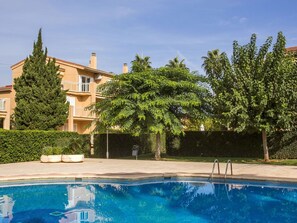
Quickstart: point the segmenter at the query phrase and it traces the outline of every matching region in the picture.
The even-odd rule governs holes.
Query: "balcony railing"
[[[63,81],[62,84],[62,89],[76,92],[90,92],[90,83],[81,83],[73,82]]]
[[[74,110],[74,114],[72,114],[76,117],[80,117],[91,118],[95,118],[95,115],[91,114],[92,113],[88,110],[84,110],[86,109],[83,107],[76,107]]]
[[[5,107],[5,99],[0,99],[0,111],[5,111],[6,110]]]

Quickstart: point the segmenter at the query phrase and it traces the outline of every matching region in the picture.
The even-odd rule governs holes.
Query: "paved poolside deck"
[[[213,165],[212,163],[194,162],[153,161],[134,160],[106,159],[85,159],[84,163],[40,163],[39,161],[7,164],[0,164],[0,181],[36,179],[57,178],[94,178],[131,178],[135,179],[149,177],[176,176],[186,176],[209,177]],[[270,165],[248,164],[233,164],[233,170],[234,174],[232,178],[241,179],[271,180],[297,182],[297,166],[284,166]],[[219,176],[215,175],[215,177],[224,177],[226,163],[220,163],[222,174]]]

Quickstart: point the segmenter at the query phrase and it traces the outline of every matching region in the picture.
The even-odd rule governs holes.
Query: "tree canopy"
[[[180,68],[189,70],[189,68],[187,68],[187,67],[184,63],[184,59],[183,59],[180,61],[178,57],[176,57],[171,60],[169,60],[168,64],[164,65],[167,67],[176,68]]]
[[[214,114],[219,122],[228,128],[237,131],[258,131],[262,132],[264,155],[264,160],[269,160],[266,134],[274,131],[291,130],[296,127],[296,121],[297,115],[296,111],[297,101],[297,78],[296,65],[293,56],[287,53],[285,49],[286,40],[282,33],[280,32],[271,52],[269,50],[272,44],[272,37],[269,37],[263,45],[258,49],[256,45],[256,35],[253,34],[249,43],[241,47],[236,40],[233,44],[233,54],[230,62],[225,53],[220,54],[216,51],[216,56],[209,60],[210,56],[204,58],[204,67],[214,94],[211,99]],[[208,69],[210,64],[215,64],[214,68]]]
[[[135,59],[132,61],[130,62],[132,63],[131,72],[142,72],[144,71],[152,68],[151,65],[150,57],[146,56],[142,57],[140,55],[136,54]]]
[[[55,65],[55,59],[47,59],[47,49],[43,50],[42,35],[41,30],[39,30],[38,38],[36,44],[34,41],[33,53],[25,60],[22,75],[14,80],[15,81],[14,88],[16,92],[15,102],[16,100],[15,117],[16,129],[33,129],[46,130],[55,129],[64,124],[68,116],[68,103],[66,103],[66,92],[61,89],[61,79],[59,76],[59,67]]]
[[[97,129],[114,126],[124,131],[137,135],[141,133],[155,133],[157,146],[155,155],[156,159],[160,159],[160,134],[167,132],[176,135],[182,134],[184,130],[183,124],[185,120],[202,117],[203,113],[202,103],[206,90],[199,85],[199,76],[195,75],[184,69],[174,68],[160,68],[158,69],[152,69],[139,73],[134,73],[122,74],[114,77],[112,81],[99,86],[99,90],[105,99],[94,104],[90,108],[97,116]]]

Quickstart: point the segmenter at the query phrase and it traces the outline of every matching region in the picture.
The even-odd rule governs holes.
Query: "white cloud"
[[[247,22],[248,19],[246,17],[242,17],[240,18],[239,19],[239,23],[243,23]]]

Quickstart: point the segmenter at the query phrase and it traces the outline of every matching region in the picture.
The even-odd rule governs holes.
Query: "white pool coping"
[[[209,178],[212,169],[213,163],[199,162],[185,162],[165,161],[131,160],[109,159],[85,159],[84,163],[42,163],[38,161],[6,164],[0,164],[0,182],[9,181],[25,180],[44,179],[63,179],[86,178],[119,179],[141,179],[159,177],[196,177]],[[255,180],[268,181],[297,182],[297,166],[263,165],[265,164],[233,164],[234,176],[227,175],[227,178],[232,179]],[[224,178],[226,163],[220,163],[221,171],[221,175],[214,174],[214,178]]]

